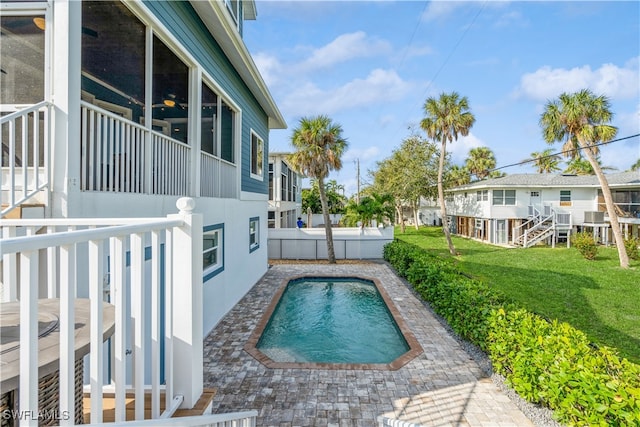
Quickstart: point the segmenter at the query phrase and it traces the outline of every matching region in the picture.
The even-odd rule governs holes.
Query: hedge
[[[464,275],[449,261],[430,254],[416,246],[397,240],[384,246],[384,257],[394,268],[399,275],[408,281],[425,301],[429,302],[434,311],[443,317],[460,337],[471,342],[487,353],[496,372],[504,375],[506,382],[526,400],[552,409],[558,421],[571,426],[640,426],[640,366],[618,356],[616,350],[591,344],[585,334],[565,323],[547,320],[516,305],[505,296],[479,281]]]

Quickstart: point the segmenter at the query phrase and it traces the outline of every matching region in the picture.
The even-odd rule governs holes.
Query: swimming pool
[[[279,367],[291,366],[304,367],[349,367],[396,369],[422,351],[417,342],[397,313],[394,305],[375,279],[356,277],[303,277],[291,278],[282,285],[245,348],[248,352],[268,366]]]

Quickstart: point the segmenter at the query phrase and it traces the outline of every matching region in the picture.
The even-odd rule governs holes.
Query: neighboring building
[[[428,199],[421,197],[418,206],[418,225],[431,226],[442,226],[440,207],[436,198],[428,198]],[[414,216],[413,209],[408,206],[403,206],[403,215],[407,224],[410,225],[414,225]]]
[[[269,165],[269,194],[268,217],[268,228],[296,228],[297,217],[303,217],[301,192],[302,176],[293,170],[287,159],[290,153],[270,152],[268,157]],[[307,221],[305,214],[303,221]]]
[[[244,21],[256,18],[255,0],[211,1],[114,1],[2,1],[0,52],[1,123],[2,137],[2,218],[72,219],[165,217],[176,212],[176,200],[187,195],[195,200],[195,212],[203,217],[203,269],[199,286],[202,290],[202,324],[197,327],[206,335],[267,270],[267,205],[269,189],[267,162],[270,129],[286,129],[286,125],[242,39]],[[76,295],[89,296],[89,283],[78,278]],[[5,285],[16,270],[5,261]],[[3,302],[15,297],[6,284],[2,289]],[[11,234],[6,221],[2,226],[5,238]],[[117,272],[109,271],[104,279],[107,283]],[[81,275],[84,255],[77,255]],[[60,295],[59,289],[49,289],[49,295]],[[149,248],[151,238],[145,237],[145,249]]]
[[[603,196],[596,176],[559,175],[551,174],[515,174],[498,178],[484,180],[453,188],[446,192],[447,213],[449,217],[451,230],[456,234],[479,239],[493,244],[512,244],[529,246],[543,240],[554,243],[559,239],[567,239],[572,231],[593,230],[602,242],[611,242],[611,234]],[[607,175],[623,231],[626,235],[638,236],[640,223],[640,171],[611,174]]]

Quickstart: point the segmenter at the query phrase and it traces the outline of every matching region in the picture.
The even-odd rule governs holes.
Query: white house
[[[124,421],[124,391],[134,386],[137,402],[147,386],[166,391],[168,409],[179,395],[181,407],[192,408],[202,392],[201,349],[202,339],[266,271],[269,180],[267,161],[269,130],[287,127],[241,37],[245,21],[257,18],[255,0],[186,1],[126,1],[18,0],[1,3],[0,65],[2,154],[2,303],[21,305],[19,408],[37,414],[38,368],[37,327],[38,299],[60,299],[60,412],[78,409],[73,397],[73,375],[63,376],[73,369],[74,301],[83,297],[91,300],[92,314],[104,316],[100,303],[105,299],[105,317],[115,307],[115,331],[110,340],[110,352],[97,350],[103,338],[95,321],[85,375],[93,396],[102,396],[102,385],[115,386],[117,397],[116,420]],[[92,400],[91,422],[99,422],[101,405]],[[140,407],[136,402],[136,418],[143,417]],[[153,417],[159,418],[158,408],[154,406]]]
[[[592,230],[604,241],[611,241],[608,219],[599,183],[596,176],[559,175],[555,174],[514,174],[498,178],[479,181],[449,189],[446,194],[447,212],[451,229],[456,234],[479,239],[493,244],[512,244],[528,246],[545,239],[553,243],[575,231]],[[640,223],[640,171],[611,174],[607,175],[623,232],[627,235],[638,236]]]
[[[290,153],[276,152],[270,152],[268,157],[269,169],[269,194],[268,217],[268,228],[292,228],[296,227],[297,218],[302,216],[302,199],[301,195],[302,185],[302,176],[294,171],[287,159]]]

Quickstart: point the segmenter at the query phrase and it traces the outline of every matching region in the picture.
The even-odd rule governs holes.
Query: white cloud
[[[481,140],[471,133],[466,136],[458,137],[458,140],[452,143],[448,143],[447,148],[447,152],[451,154],[452,163],[457,164],[463,164],[469,154],[469,150],[473,148],[487,145],[481,141]]]
[[[422,20],[427,21],[434,21],[454,14],[455,11],[464,8],[469,8],[470,5],[474,4],[479,4],[482,9],[487,9],[491,8],[493,9],[502,8],[509,4],[509,0],[500,0],[486,1],[481,3],[476,1],[464,1],[442,0],[437,0],[435,1],[431,0],[428,4],[422,16]]]
[[[498,28],[511,27],[529,27],[529,22],[520,12],[516,11],[511,11],[503,14],[494,22],[494,27]]]
[[[465,6],[466,3],[462,2],[452,1],[430,1],[427,6],[422,17],[423,20],[428,21],[433,21],[446,16],[450,15],[457,9],[461,7]]]
[[[570,69],[557,68],[553,69],[547,66],[541,68],[532,73],[525,74],[521,79],[517,94],[535,100],[544,101],[552,99],[564,92],[570,93],[586,88],[590,89],[597,94],[602,94],[614,99],[636,98],[640,90],[637,61],[629,61],[623,68],[619,67],[613,64],[603,64],[600,68],[593,70],[587,65]]]
[[[412,85],[402,80],[394,70],[375,69],[364,79],[355,79],[339,87],[324,90],[309,82],[293,89],[284,99],[282,103],[283,109],[298,115],[319,114],[332,114],[338,111],[399,99],[411,90]]]
[[[358,159],[362,162],[367,162],[374,159],[378,157],[380,153],[380,149],[376,146],[370,146],[372,147],[360,148],[351,148],[344,154],[343,159],[343,163],[354,161]],[[361,172],[362,175],[362,169]]]
[[[275,85],[279,80],[278,75],[279,77],[282,67],[280,63],[276,57],[269,55],[265,53],[259,53],[253,56],[254,63],[255,63],[267,86]]]
[[[313,51],[310,57],[299,66],[303,70],[311,70],[320,69],[332,66],[338,63],[344,62],[364,57],[369,57],[388,53],[392,51],[391,45],[386,41],[368,36],[363,30],[353,33],[342,34],[326,45]]]

